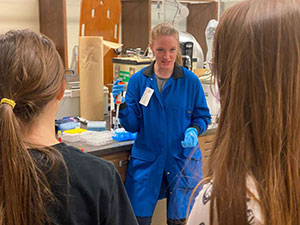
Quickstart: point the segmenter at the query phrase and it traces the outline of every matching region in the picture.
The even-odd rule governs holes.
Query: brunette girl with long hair
[[[52,41],[46,37],[28,30],[19,30],[0,35],[0,225],[7,225],[82,224],[101,224],[109,225],[124,224],[128,225],[137,224],[123,185],[119,175],[112,164],[98,158],[90,156],[71,146],[58,142],[55,136],[55,116],[64,93],[65,85],[64,70],[63,65]]]
[[[300,225],[300,219],[300,52],[300,0],[245,0],[228,9],[222,16],[215,35],[212,67],[212,71],[218,84],[221,106],[220,118],[215,141],[209,164],[208,182],[198,196],[187,225],[202,224],[240,225],[246,224],[287,225]]]

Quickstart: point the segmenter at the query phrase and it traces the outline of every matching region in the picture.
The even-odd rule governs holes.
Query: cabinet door
[[[65,69],[69,69],[68,63],[67,40],[66,16],[66,0],[39,0],[39,12],[40,32],[48,36],[54,43],[64,63]],[[14,1],[17,2],[19,1]]]
[[[198,140],[202,154],[203,160],[203,172],[205,176],[206,172],[206,171],[208,160],[209,157],[211,152],[214,139],[215,135],[214,134],[210,134],[208,135],[200,136],[198,139]]]
[[[149,40],[149,36],[151,28],[151,0],[121,0],[122,4],[122,37],[123,49],[130,48],[142,48],[143,50],[148,47]]]
[[[131,151],[124,151],[120,152],[104,155],[100,157],[102,158],[112,162],[120,174],[123,181],[125,181],[127,168],[129,160],[130,152]]]

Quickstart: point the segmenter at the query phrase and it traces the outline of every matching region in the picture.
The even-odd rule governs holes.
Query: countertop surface
[[[73,142],[63,141],[64,142],[69,145],[71,145],[80,149],[87,153],[97,156],[102,156],[108,154],[115,153],[123,151],[127,151],[131,150],[132,144],[133,146],[134,141],[128,141],[118,142],[112,139],[107,143],[102,145],[90,145],[80,141]]]
[[[133,145],[134,141],[128,141],[118,142],[112,139],[107,139],[109,140],[106,140],[105,144],[97,145],[91,145],[81,141],[77,141],[73,142],[63,140],[66,144],[71,145],[80,149],[87,153],[97,156],[103,156],[103,155],[115,153],[123,151],[130,151]],[[202,134],[200,135],[203,136],[211,134],[212,134],[216,132],[216,128],[212,127],[208,127],[210,128]]]

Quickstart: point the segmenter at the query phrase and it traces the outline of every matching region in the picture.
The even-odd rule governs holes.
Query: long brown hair
[[[216,76],[219,88],[221,107],[219,122],[214,146],[209,165],[209,174],[214,180],[212,195],[212,200],[216,202],[216,208],[219,224],[226,225],[234,225],[247,224],[246,193],[246,178],[249,174],[255,181],[264,218],[266,225],[300,225],[300,219],[300,59],[300,0],[245,0],[228,9],[222,16],[215,35],[214,46],[213,74]],[[211,204],[211,221],[213,218],[213,210],[214,204]]]
[[[171,24],[167,23],[160,23],[153,27],[150,34],[150,42],[153,46],[155,40],[162,35],[172,36],[176,39],[178,44],[177,49],[176,62],[180,65],[182,65],[182,57],[181,50],[179,44],[179,33]]]
[[[38,117],[46,105],[57,96],[61,87],[64,78],[63,65],[53,43],[46,37],[28,30],[22,30],[18,31],[12,31],[0,36],[0,98],[6,98],[14,100],[16,104],[14,108],[7,104],[0,105],[0,137],[1,135],[0,147],[0,224],[11,225],[21,224],[24,225],[39,225],[50,223],[46,210],[46,203],[55,199],[51,191],[49,183],[46,178],[49,171],[44,171],[43,168],[50,170],[56,167],[63,162],[62,157],[58,152],[47,149],[38,149],[46,157],[42,160],[48,164],[44,166],[39,165],[37,160],[33,158],[31,152],[26,148],[29,146],[34,147],[29,143],[25,143],[22,134],[31,124],[34,119]]]

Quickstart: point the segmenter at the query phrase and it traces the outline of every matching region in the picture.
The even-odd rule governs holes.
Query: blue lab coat
[[[178,219],[185,218],[190,195],[194,187],[202,179],[202,157],[199,145],[195,148],[182,148],[181,143],[184,139],[184,133],[187,128],[194,127],[198,130],[198,135],[206,130],[211,118],[202,87],[198,77],[190,71],[183,67],[175,63],[172,77],[168,79],[160,94],[153,69],[154,62],[151,65],[143,69],[132,76],[129,81],[126,92],[125,103],[120,105],[119,119],[122,125],[127,131],[134,132],[138,132],[137,137],[132,148],[125,184],[128,194],[136,216],[143,217],[147,217],[152,216],[157,200],[162,198],[167,197],[168,207],[168,218],[173,219]],[[154,90],[147,107],[139,103],[147,86]],[[193,156],[190,159],[191,152]]]

